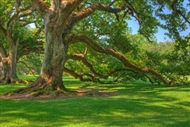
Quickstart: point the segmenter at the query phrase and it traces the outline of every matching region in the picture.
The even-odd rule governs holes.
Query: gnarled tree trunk
[[[62,35],[59,31],[55,31],[58,29],[56,29],[47,23],[47,24],[45,27],[45,42],[46,40],[45,47],[44,56],[41,70],[40,75],[35,81],[26,88],[17,90],[14,92],[19,93],[31,93],[36,96],[42,94],[50,94],[54,91],[57,91],[62,92],[67,91],[63,83],[62,77],[63,75],[63,70],[66,59],[67,47],[66,42],[65,44]]]
[[[37,85],[37,86],[42,83],[44,84],[44,87],[50,87],[54,90],[60,89],[64,90],[65,88],[63,84],[62,77],[63,69],[66,58],[67,47],[64,45],[61,34],[60,33],[56,33],[56,31],[50,31],[52,32],[46,31],[46,44],[45,49],[43,62],[41,72],[40,77],[33,83]],[[47,25],[46,27],[48,27]],[[42,80],[39,80],[40,79]]]
[[[43,93],[60,90],[65,92],[66,88],[64,86],[62,79],[63,74],[63,70],[66,59],[67,47],[66,37],[69,32],[68,27],[68,18],[72,12],[82,0],[59,1],[51,1],[51,7],[47,7],[45,3],[43,1],[37,0],[31,0],[34,8],[38,11],[43,18],[44,19],[45,29],[45,46],[44,57],[40,75],[32,84],[28,87],[30,91],[39,93],[39,92],[43,94]],[[24,89],[27,91],[28,89]]]
[[[0,50],[1,58],[0,63],[1,61],[0,65],[1,67],[0,66],[1,75],[0,73],[1,79],[1,81],[6,81],[4,82],[8,84],[11,83],[15,83],[15,80],[18,78],[16,72],[17,56],[17,46],[18,48],[17,42],[15,43],[11,43],[10,46],[9,53],[6,53],[5,49],[1,46]]]
[[[9,58],[8,62],[10,70],[9,71],[9,76],[11,81],[13,81],[13,80],[18,78],[16,72],[17,58],[18,43],[18,42],[12,43],[15,44],[10,46],[9,57],[7,58]]]

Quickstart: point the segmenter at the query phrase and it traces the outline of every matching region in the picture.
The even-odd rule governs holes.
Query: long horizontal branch
[[[113,50],[114,49],[108,49],[100,46],[93,40],[87,36],[79,34],[74,34],[70,37],[72,37],[72,39],[70,39],[70,43],[73,44],[79,42],[83,42],[90,46],[93,49],[98,52],[113,56],[114,57],[121,61],[125,67],[130,68],[138,72],[145,73],[149,73],[153,75],[159,79],[161,81],[167,86],[169,86],[170,85],[167,80],[166,80],[157,72],[151,69],[147,68],[142,68],[142,69],[137,66],[134,64],[130,62],[129,61],[124,55],[118,52]]]

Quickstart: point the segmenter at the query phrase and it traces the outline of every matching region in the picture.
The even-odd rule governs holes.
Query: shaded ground
[[[117,96],[118,94],[118,92],[111,92],[107,90],[104,89],[100,90],[102,89],[86,88],[82,88],[78,89],[74,91],[70,92],[60,93],[58,94],[57,92],[50,94],[44,94],[36,96],[35,96],[30,93],[11,93],[13,92],[9,93],[3,94],[0,95],[0,99],[5,99],[22,100],[44,100],[61,99],[71,98],[84,97],[100,97]]]

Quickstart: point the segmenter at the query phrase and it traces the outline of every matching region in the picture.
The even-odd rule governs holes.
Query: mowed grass
[[[0,127],[40,127],[42,126],[47,127],[190,127],[190,86],[176,87],[153,86],[148,83],[141,82],[141,81],[125,83],[126,84],[100,84],[88,82],[83,83],[78,80],[74,79],[70,77],[65,77],[64,79],[66,87],[70,89],[84,88],[105,89],[109,91],[118,91],[119,95],[115,96],[105,97],[89,97],[71,98],[59,100],[0,100]],[[26,86],[22,84],[20,85],[0,85],[0,92],[2,93]],[[28,77],[32,80],[36,78]]]

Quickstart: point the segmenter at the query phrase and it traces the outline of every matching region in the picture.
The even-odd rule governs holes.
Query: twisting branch
[[[64,67],[64,72],[65,72],[76,78],[78,78],[82,81],[99,81],[99,79],[95,78],[96,77],[90,74],[85,73],[79,74],[72,70],[66,67]],[[85,78],[85,76],[86,76],[86,77]],[[87,78],[88,77],[90,78]]]
[[[186,16],[179,10],[175,11],[182,16],[186,22],[190,25],[190,22]]]
[[[86,55],[86,51],[85,50],[85,54],[76,54],[69,56],[68,55],[68,59],[78,60],[83,62],[83,64],[87,66],[94,75],[99,77],[102,78],[107,79],[108,77],[108,76],[100,74],[101,73],[96,72],[92,64],[86,60],[85,55]]]
[[[108,49],[100,46],[93,40],[87,36],[79,34],[73,34],[72,37],[71,35],[72,39],[70,38],[70,44],[73,44],[79,42],[83,42],[85,43],[93,49],[98,52],[113,56],[114,57],[121,61],[125,67],[130,68],[138,72],[145,73],[149,73],[153,75],[159,79],[161,81],[167,86],[171,86],[170,85],[167,80],[166,80],[157,72],[151,69],[147,68],[142,68],[142,69],[137,66],[134,64],[130,62],[129,61],[124,55],[118,52],[111,49]]]
[[[13,15],[8,22],[6,27],[9,29],[10,27],[11,22],[13,22],[17,17],[18,19],[18,12],[14,13]]]
[[[30,70],[34,70],[34,68],[30,67],[23,61],[19,61],[17,62],[25,65],[25,67],[26,67]],[[32,75],[35,77],[37,77],[33,71],[31,71]]]
[[[141,21],[139,17],[139,14],[133,6],[128,0],[125,0],[125,1],[128,5],[129,6],[130,14],[136,19],[138,19],[136,20],[140,23],[138,24],[141,24]]]
[[[76,78],[79,78],[81,81],[82,77],[82,76],[76,73],[72,70],[66,67],[64,67],[64,72],[65,72]]]
[[[182,16],[185,21],[189,24],[190,24],[190,22],[186,16],[179,10],[178,10],[176,6],[178,1],[176,0],[174,0],[171,4],[171,9],[173,10],[174,14],[178,13],[181,17]]]
[[[190,22],[186,16],[179,10],[178,10],[176,6],[177,6],[177,4],[178,0],[174,0],[171,4],[171,6],[170,4],[172,11],[173,9],[174,14],[178,13],[181,17],[182,16],[185,21],[189,24],[190,24]]]
[[[96,10],[103,11],[115,14],[118,21],[118,13],[126,9],[126,5],[124,4],[121,6],[117,8],[112,8],[111,6],[102,4],[100,3],[95,3],[93,4],[92,4],[88,7],[78,12],[73,12],[69,17],[67,25],[68,26],[67,29],[71,30],[74,25],[78,22],[93,14]]]

